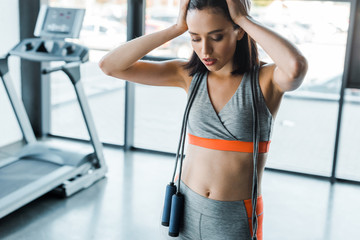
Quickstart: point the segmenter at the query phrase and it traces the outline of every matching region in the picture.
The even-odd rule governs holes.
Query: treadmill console
[[[20,56],[22,58],[34,61],[59,61],[72,62],[77,61],[84,62],[88,61],[89,56],[87,47],[71,42],[65,41],[65,38],[78,38],[80,33],[85,12],[85,9],[60,8],[50,7],[43,5],[40,10],[35,28],[34,35],[41,38],[31,38],[23,40],[10,51],[11,56],[12,55]]]
[[[85,12],[85,9],[60,8],[50,7],[42,5],[38,16],[36,26],[34,32],[34,36],[45,38],[49,37],[50,38],[64,39],[65,38],[78,38],[80,33]]]

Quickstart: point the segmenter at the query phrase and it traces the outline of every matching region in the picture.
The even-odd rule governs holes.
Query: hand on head
[[[226,0],[231,17],[234,22],[237,22],[237,18],[238,19],[244,16],[248,16],[250,11],[251,4],[251,0]],[[176,25],[181,31],[185,32],[188,28],[186,21],[187,12],[189,4],[191,0],[180,0],[179,16],[178,17]]]
[[[177,24],[178,28],[185,32],[188,28],[186,21],[186,19],[187,11],[190,0],[181,0],[180,3],[179,15],[177,20]]]
[[[232,20],[236,23],[238,19],[244,16],[248,16],[250,12],[251,2],[251,0],[226,0],[228,7]]]

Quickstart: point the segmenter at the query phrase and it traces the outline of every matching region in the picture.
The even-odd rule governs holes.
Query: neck
[[[212,75],[215,78],[225,79],[232,78],[232,74],[231,71],[225,70],[221,70],[217,71],[213,71],[208,74]]]
[[[233,62],[229,62],[220,69],[216,71],[212,71],[211,74],[212,75],[215,77],[224,79],[231,78],[233,77],[232,73],[234,70],[234,64]]]

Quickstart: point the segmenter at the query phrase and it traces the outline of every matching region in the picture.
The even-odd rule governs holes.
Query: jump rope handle
[[[162,219],[162,226],[169,226],[169,236],[176,237],[179,235],[180,226],[181,218],[183,213],[184,205],[184,196],[180,192],[180,185],[182,166],[184,155],[184,149],[186,134],[186,129],[188,118],[189,112],[197,91],[199,87],[203,74],[199,74],[194,78],[195,82],[195,85],[192,92],[191,92],[185,109],[180,137],[176,158],[173,176],[171,182],[167,185],[166,190],[163,212]],[[180,169],[178,183],[178,187],[174,184],[174,180],[177,168],[178,162],[180,156]],[[181,148],[181,154],[179,153]]]
[[[251,83],[252,96],[253,124],[253,172],[252,195],[252,231],[253,235],[252,236],[252,240],[257,240],[257,236],[258,220],[256,212],[257,205],[258,189],[258,185],[257,176],[258,178],[257,169],[257,164],[259,147],[260,135],[259,113],[258,110],[258,101],[256,87],[256,81],[258,81],[258,70],[259,66],[257,64],[252,72]]]
[[[169,236],[174,237],[180,236],[179,235],[181,218],[183,214],[184,204],[184,196],[179,192],[172,196],[172,202],[170,218],[169,235]]]
[[[165,226],[169,226],[170,218],[171,205],[172,201],[172,197],[176,192],[176,187],[173,182],[172,182],[168,184],[166,188],[165,198],[163,211],[162,220],[162,225]]]

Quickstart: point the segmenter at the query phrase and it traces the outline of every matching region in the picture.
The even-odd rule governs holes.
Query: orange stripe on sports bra
[[[227,151],[232,151],[243,152],[252,153],[253,151],[253,142],[246,142],[235,140],[212,139],[204,138],[193,135],[188,133],[189,144],[191,144],[211,149]],[[270,143],[272,141],[265,141],[263,142],[259,142],[259,153],[265,153],[269,151]]]

